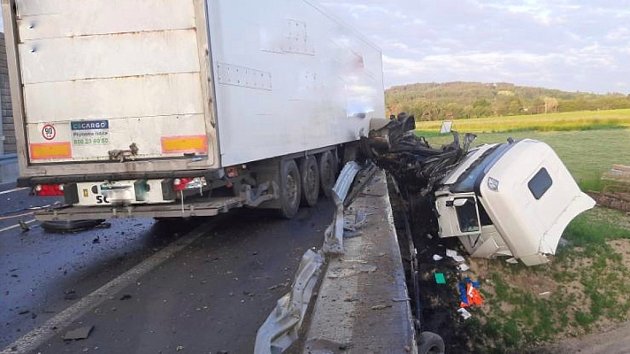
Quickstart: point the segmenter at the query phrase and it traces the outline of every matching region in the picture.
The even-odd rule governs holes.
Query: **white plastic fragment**
[[[512,264],[517,264],[518,262],[519,261],[515,258],[514,257],[507,259],[506,262]]]
[[[465,308],[461,308],[456,311],[462,316],[464,320],[466,320],[472,316]]]
[[[466,263],[462,263],[458,265],[457,268],[459,271],[464,272],[470,269],[470,268]]]
[[[435,254],[433,256],[433,260],[435,261],[439,261],[443,259],[443,257],[439,255]]]
[[[446,252],[446,256],[447,256],[453,259],[457,262],[461,263],[465,261],[465,259],[457,253],[457,251],[449,249],[447,249]]]

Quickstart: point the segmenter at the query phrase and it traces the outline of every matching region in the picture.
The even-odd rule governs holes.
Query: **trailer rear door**
[[[204,93],[201,66],[205,65],[196,26],[197,1],[190,0],[16,0],[17,42],[24,102],[24,120],[30,164],[109,160],[111,154],[129,149],[133,143],[137,148],[137,158],[144,159],[182,157],[186,154],[213,155],[212,129],[204,113]]]

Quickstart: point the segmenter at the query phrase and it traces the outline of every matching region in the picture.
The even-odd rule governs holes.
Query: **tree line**
[[[387,114],[396,114],[400,112],[406,112],[415,115],[417,120],[435,120],[454,119],[531,114],[588,110],[604,110],[630,108],[630,95],[617,93],[599,94],[580,92],[572,92],[534,87],[519,86],[507,83],[450,82],[452,83],[422,83],[393,87],[385,91]]]

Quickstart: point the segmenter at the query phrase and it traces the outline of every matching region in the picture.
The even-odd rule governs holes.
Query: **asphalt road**
[[[42,328],[55,332],[51,337],[37,335],[33,352],[50,353],[101,352],[148,353],[173,352],[206,353],[211,352],[248,353],[252,351],[256,332],[282,295],[288,291],[291,280],[302,255],[308,248],[321,246],[324,230],[332,216],[332,204],[326,200],[321,200],[315,208],[303,208],[294,220],[282,220],[262,211],[240,210],[212,220],[198,220],[173,224],[144,219],[113,220],[109,227],[72,234],[53,234],[43,231],[37,222],[29,222],[30,230],[25,232],[15,226],[19,218],[0,219],[0,233],[0,350],[19,340],[34,334],[33,329]],[[27,189],[0,194],[0,215],[9,216],[29,213],[25,209],[53,203],[56,199],[29,197]],[[95,326],[86,340],[63,341],[62,336],[70,330],[85,326]],[[129,280],[125,275],[148,262],[154,266],[143,267],[145,272],[137,279]],[[106,285],[117,282],[118,286],[97,294],[98,301],[86,302]],[[82,308],[81,316],[66,317],[67,309]],[[0,186],[0,193],[11,190],[13,185]],[[193,240],[174,251],[178,244],[187,239]],[[49,323],[58,323],[60,328],[44,328]],[[32,214],[19,217],[26,221],[32,220]],[[162,257],[165,252],[172,252],[170,258]],[[198,235],[191,239],[193,229]]]

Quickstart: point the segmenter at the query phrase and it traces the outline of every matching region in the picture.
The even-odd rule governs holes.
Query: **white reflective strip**
[[[27,187],[22,187],[20,188],[16,188],[9,190],[0,192],[0,195],[8,194],[14,192],[16,192],[29,189],[31,188]]]
[[[15,225],[1,229],[0,228],[0,233],[14,229],[20,227],[20,224],[17,224]],[[36,219],[32,219],[24,222],[25,224],[29,224],[37,221]]]

